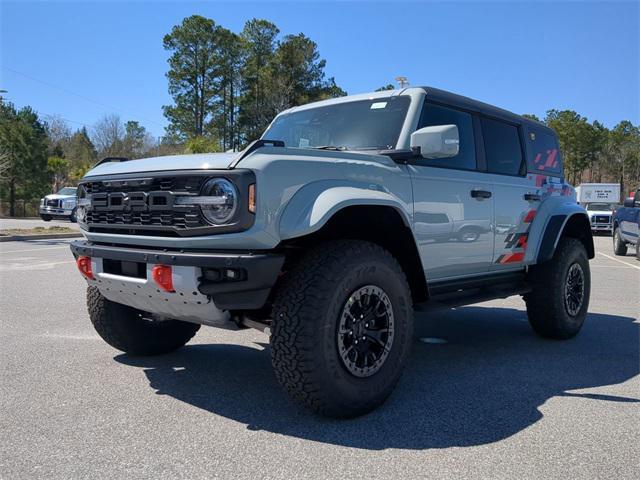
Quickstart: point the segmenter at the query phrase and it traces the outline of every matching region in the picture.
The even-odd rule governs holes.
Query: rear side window
[[[526,140],[528,152],[528,168],[529,172],[551,175],[562,175],[562,161],[560,151],[556,137],[552,134],[544,130],[529,127]]]
[[[499,121],[487,118],[481,118],[483,136],[488,172],[492,173],[508,175],[520,175],[522,173],[522,150],[518,128],[516,126]]]
[[[460,143],[458,155],[450,158],[438,159],[421,159],[420,164],[437,167],[443,167],[472,170],[476,169],[475,139],[474,141],[472,116],[468,113],[434,104],[425,103],[418,128],[430,126],[451,125],[456,125],[458,129]]]

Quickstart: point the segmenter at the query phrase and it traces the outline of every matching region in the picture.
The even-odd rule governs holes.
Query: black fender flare
[[[586,214],[577,212],[569,215],[562,214],[552,215],[547,223],[538,252],[536,263],[540,264],[552,260],[559,241],[562,236],[567,236],[579,239],[585,245],[589,260],[595,257],[595,251],[589,218]]]

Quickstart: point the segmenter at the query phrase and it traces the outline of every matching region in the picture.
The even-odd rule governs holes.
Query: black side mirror
[[[624,207],[629,207],[633,208],[635,206],[634,203],[634,199],[632,198],[625,198],[623,204]]]

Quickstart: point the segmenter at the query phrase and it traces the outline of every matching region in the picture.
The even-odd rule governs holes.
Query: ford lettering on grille
[[[99,211],[107,211],[140,212],[164,210],[173,208],[174,204],[174,193],[164,191],[142,192],[138,191],[136,192],[112,192],[96,193],[92,195],[91,202],[92,209]]]

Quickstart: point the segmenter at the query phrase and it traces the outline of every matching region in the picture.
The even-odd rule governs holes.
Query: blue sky
[[[7,98],[19,106],[30,105],[44,115],[57,114],[70,121],[70,126],[92,125],[102,114],[119,113],[123,120],[137,119],[155,135],[162,135],[165,123],[160,106],[170,103],[165,76],[167,54],[162,47],[162,36],[191,13],[203,15],[236,32],[252,17],[269,19],[277,25],[283,34],[303,32],[317,42],[321,56],[327,60],[326,73],[351,94],[371,91],[403,74],[415,85],[430,85],[465,95],[520,113],[534,113],[542,117],[549,108],[574,109],[591,120],[597,119],[610,127],[624,118],[640,124],[639,73],[639,2],[432,2],[426,1],[404,2],[207,2],[11,2],[0,0],[0,88],[8,90]]]

